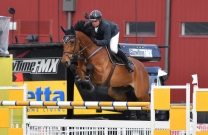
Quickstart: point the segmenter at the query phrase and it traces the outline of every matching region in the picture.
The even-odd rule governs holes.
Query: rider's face
[[[95,28],[99,26],[100,22],[100,20],[95,20],[97,21],[92,21],[92,24]]]

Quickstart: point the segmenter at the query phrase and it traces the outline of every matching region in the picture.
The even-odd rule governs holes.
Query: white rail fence
[[[26,135],[153,135],[155,130],[170,130],[170,121],[156,121],[154,116],[155,111],[153,108],[154,102],[151,102],[150,106],[151,112],[151,121],[122,121],[116,120],[118,121],[112,120],[78,120],[70,119],[72,120],[60,119],[28,119],[26,109],[24,106],[24,122],[22,126],[24,130],[23,134]],[[190,122],[190,87],[188,84],[183,86],[156,86],[152,87],[152,92],[154,88],[163,88],[182,89],[186,89],[186,119],[187,117],[186,126],[186,130],[176,131],[171,130],[171,135],[188,135],[186,134],[194,135],[196,131],[208,132],[208,124],[204,124],[194,123]],[[22,87],[0,87],[0,89],[24,89],[24,101],[28,100],[27,99],[27,86],[26,84]],[[154,94],[150,94],[152,99],[154,98]],[[11,126],[18,127],[11,122]],[[194,118],[197,116],[194,114]]]

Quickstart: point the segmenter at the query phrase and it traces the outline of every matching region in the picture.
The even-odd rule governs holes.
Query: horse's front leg
[[[90,73],[94,68],[95,67],[91,64],[87,65],[86,67],[84,66],[83,68],[86,68],[86,75],[82,69],[81,71],[81,68],[76,66],[76,64],[75,66],[74,64],[70,66],[70,70],[71,70],[75,77],[76,84],[80,86],[82,88],[80,89],[87,90],[89,92],[93,92],[94,90],[94,85],[91,83],[90,78]]]
[[[90,81],[90,74],[93,69],[94,69],[94,65],[90,64],[89,63],[86,67],[86,73],[85,80],[86,82]]]
[[[82,89],[86,89],[84,82],[85,81],[81,79],[79,73],[78,75],[78,71],[76,70],[78,70],[76,65],[74,64],[73,63],[70,67],[71,72],[73,73],[75,77],[75,81],[77,85],[79,85]],[[84,72],[83,73],[84,75]]]
[[[95,68],[94,67],[92,64],[88,64],[86,67],[86,71],[85,80],[84,82],[86,90],[89,92],[93,92],[94,90],[94,86],[91,81],[90,79],[90,75],[91,71]]]
[[[77,72],[77,68],[75,64],[72,64],[70,67],[71,72],[72,72],[75,77],[75,80],[78,84],[82,82],[81,78],[80,77]]]

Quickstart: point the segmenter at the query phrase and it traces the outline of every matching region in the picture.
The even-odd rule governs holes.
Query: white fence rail
[[[29,125],[27,126],[28,128],[27,130],[29,135],[151,135],[151,121],[129,121],[109,120],[74,120],[54,119],[30,119],[28,122]],[[169,121],[156,121],[155,124],[155,128],[158,129],[162,130],[169,129],[169,125],[170,125]],[[185,131],[173,131],[172,130],[171,135],[185,135]]]
[[[150,103],[151,113],[151,121],[134,121],[104,120],[76,120],[54,119],[28,119],[27,116],[26,108],[25,106],[23,110],[24,116],[24,120],[23,125],[24,131],[24,135],[153,135],[153,131],[156,130],[169,130],[170,128],[170,122],[168,121],[155,121],[155,115],[154,113],[155,111],[153,107],[154,103],[152,99],[151,105]],[[182,89],[186,89],[186,121],[186,130],[176,131],[172,131],[171,129],[171,135],[193,135],[193,132],[197,131],[204,132],[208,132],[208,124],[198,124],[190,122],[190,87],[191,86],[188,85],[184,86],[154,86],[154,88],[161,88],[159,87],[165,88]],[[27,97],[27,85],[22,86],[24,87],[0,87],[0,89],[24,89],[24,101],[26,101]],[[151,94],[151,98],[154,99],[153,94]],[[192,125],[198,128],[192,128]],[[194,118],[197,117],[195,113]]]

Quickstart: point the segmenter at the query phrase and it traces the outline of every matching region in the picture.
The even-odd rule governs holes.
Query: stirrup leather
[[[127,68],[129,72],[133,72],[134,70],[134,63],[133,62],[129,60],[127,66]]]

